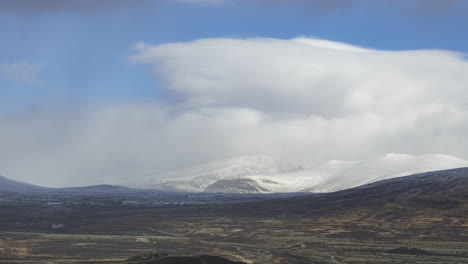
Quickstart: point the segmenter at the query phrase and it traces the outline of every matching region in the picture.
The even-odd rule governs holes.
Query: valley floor
[[[141,231],[134,234],[67,234],[28,232],[0,232],[0,263],[28,263],[32,264],[43,263],[126,263],[126,259],[132,256],[146,253],[163,252],[173,255],[200,255],[204,254],[221,256],[237,261],[248,263],[270,264],[357,263],[468,263],[468,242],[423,241],[418,239],[374,238],[361,237],[366,234],[349,234],[345,235],[347,231],[338,226],[334,227],[330,226],[328,231],[322,229],[322,235],[316,235],[313,222],[303,221],[299,223],[270,219],[257,220],[247,223],[247,219],[236,219],[220,218],[203,221],[160,223],[151,227],[141,226]]]

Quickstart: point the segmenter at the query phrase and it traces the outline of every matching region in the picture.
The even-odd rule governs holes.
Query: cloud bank
[[[468,63],[463,54],[440,50],[382,51],[319,39],[302,37],[288,40],[264,38],[240,39],[207,39],[154,46],[139,44],[130,62],[148,64],[156,78],[171,97],[172,103],[164,103],[124,105],[69,113],[28,113],[18,116],[0,116],[0,167],[5,175],[37,183],[56,186],[107,183],[117,183],[129,177],[157,176],[159,172],[218,159],[247,155],[269,155],[277,158],[308,163],[332,159],[364,159],[391,152],[415,154],[444,153],[468,159]]]

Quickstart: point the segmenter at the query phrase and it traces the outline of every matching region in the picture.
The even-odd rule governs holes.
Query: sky
[[[49,186],[68,186],[119,182],[125,179],[186,167],[215,160],[248,155],[265,155],[301,163],[321,162],[332,159],[359,160],[389,153],[401,153],[417,155],[439,153],[468,159],[468,1],[460,0],[291,0],[140,0],[61,1],[57,0],[2,0],[0,6],[0,174],[16,179]]]

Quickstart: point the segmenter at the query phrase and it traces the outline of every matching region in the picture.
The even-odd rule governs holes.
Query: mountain
[[[380,157],[362,161],[344,163],[339,161],[329,161],[311,171],[327,172],[330,174],[322,176],[322,181],[304,189],[304,191],[319,192],[326,192],[337,191],[363,185],[381,180],[421,173],[426,172],[457,168],[468,167],[468,161],[453,156],[437,154],[414,156],[415,155],[395,154],[387,154]]]
[[[18,192],[41,191],[103,193],[116,193],[149,191],[148,189],[168,191],[197,192],[224,193],[284,193],[307,192],[317,193],[338,191],[387,179],[424,172],[455,168],[468,167],[468,161],[453,156],[436,154],[419,156],[399,154],[387,154],[372,159],[357,161],[332,160],[315,165],[304,165],[287,162],[264,156],[250,156],[218,161],[203,165],[171,172],[161,175],[157,179],[149,178],[141,180],[137,177],[124,184],[133,188],[114,185],[102,185],[68,188],[47,188],[16,181],[0,176],[0,192]]]
[[[58,188],[54,188],[54,190],[62,192],[67,192],[88,193],[125,193],[140,192],[149,191],[151,190],[136,189],[122,186],[114,185],[107,185],[103,184],[105,185],[98,185],[88,186],[78,187]],[[152,191],[158,191],[153,189]]]
[[[156,188],[164,190],[200,192],[250,193],[301,192],[333,192],[381,180],[407,175],[430,171],[464,167],[468,167],[468,161],[453,156],[437,154],[420,156],[400,154],[388,154],[367,160],[353,161],[332,160],[310,166],[281,161],[265,156],[252,156],[226,160],[177,171],[166,173],[155,179],[147,179],[138,187],[149,188]]]
[[[268,201],[257,202],[233,211],[242,211],[250,215],[260,214],[265,215],[299,215],[303,216],[324,215],[331,215],[338,219],[346,218],[353,219],[374,219],[376,223],[385,219],[393,221],[404,222],[403,217],[423,219],[422,221],[440,220],[445,217],[450,218],[454,221],[465,219],[468,208],[468,168],[455,169],[436,171],[388,179],[332,193],[313,194],[306,196],[279,199],[274,202]],[[356,216],[357,214],[365,216],[362,218]]]
[[[274,159],[266,156],[247,156],[238,158],[217,161],[190,168],[169,172],[162,175],[156,179],[148,178],[142,183],[136,186],[142,188],[155,188],[163,190],[197,192],[203,192],[211,185],[219,181],[218,185],[223,185],[221,180],[234,179],[246,179],[248,182],[248,176],[255,175],[273,175],[281,173],[289,173],[303,169],[301,166]],[[254,187],[256,181],[251,181],[244,186],[249,185],[247,192],[255,193],[256,192],[271,192],[269,188],[262,191],[257,191],[257,189],[261,190],[260,186]],[[234,185],[232,191],[227,191],[231,186],[226,186],[225,192],[240,192]]]
[[[125,193],[148,192],[164,192],[157,190],[153,189],[149,190],[143,189],[136,189],[122,186],[112,185],[98,185],[79,187],[57,188],[51,188],[39,186],[19,181],[16,181],[0,175],[0,192],[13,192],[17,193],[34,192],[47,192],[80,193]]]
[[[49,188],[38,186],[23,182],[12,180],[6,177],[0,175],[0,192],[27,192],[40,191],[44,191],[48,189]]]

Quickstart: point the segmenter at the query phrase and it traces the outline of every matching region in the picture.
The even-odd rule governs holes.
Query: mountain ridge
[[[246,214],[251,215],[288,215],[292,216],[297,215],[306,216],[331,214],[336,216],[342,214],[344,218],[348,214],[353,214],[363,209],[367,218],[372,217],[386,218],[396,214],[405,214],[420,218],[428,217],[431,210],[442,212],[446,215],[464,217],[461,213],[463,212],[462,207],[468,210],[468,167],[451,169],[427,172],[387,179],[335,192],[311,194],[312,195],[277,199],[273,205],[267,201],[252,202],[250,207],[244,207]]]
[[[266,156],[256,156],[242,157],[194,167],[193,172],[189,168],[160,175],[156,180],[148,177],[137,187],[152,188],[174,191],[244,193],[331,192],[354,187],[384,179],[424,172],[455,168],[468,167],[468,161],[452,156],[440,154],[420,155],[421,156],[391,153],[371,159],[354,161],[331,160],[318,164],[307,166],[282,161]]]
[[[265,156],[251,156],[221,161],[207,166],[198,166],[195,174],[190,168],[167,174],[174,178],[148,184],[144,183],[138,183],[138,177],[133,178],[136,182],[116,185],[105,184],[79,187],[57,188],[51,188],[33,185],[28,183],[12,180],[4,176],[0,176],[0,191],[5,192],[48,191],[77,192],[137,192],[146,191],[227,193],[296,193],[301,192],[322,193],[339,191],[387,179],[431,171],[464,167],[468,167],[468,161],[451,156],[438,154],[417,156],[401,154],[388,154],[372,159],[360,161],[351,161],[331,160],[317,165],[305,166],[281,161]]]
[[[11,179],[5,176],[0,175],[0,192],[24,193],[27,192],[67,192],[74,193],[72,192],[83,193],[113,193],[136,192],[167,192],[163,191],[154,189],[137,189],[123,186],[106,184],[86,186],[72,187],[57,188],[45,187]]]
[[[43,191],[49,189],[46,187],[44,187],[24,182],[14,180],[9,178],[5,176],[0,175],[0,191],[3,192],[15,192],[36,191]]]

